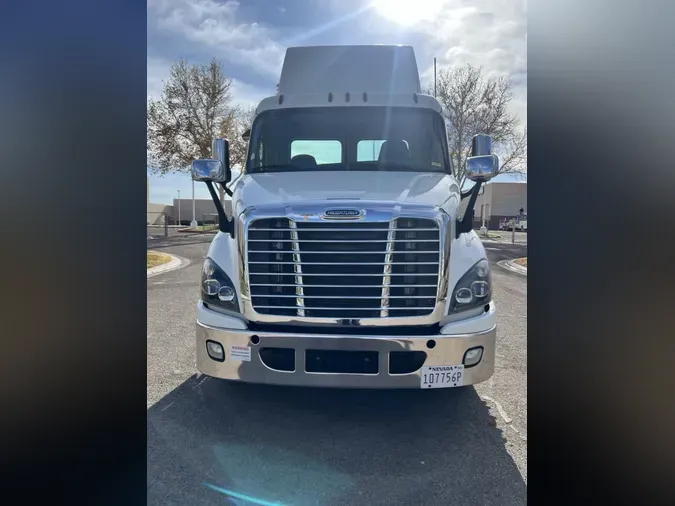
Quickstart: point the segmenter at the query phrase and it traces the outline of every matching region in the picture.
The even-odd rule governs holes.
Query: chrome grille
[[[350,222],[336,223],[298,222],[285,218],[265,218],[251,221],[248,231],[248,268],[251,299],[254,310],[260,314],[286,316],[348,319],[423,316],[433,313],[436,301],[440,261],[440,237],[438,224],[435,220],[416,218],[398,218],[389,222]]]

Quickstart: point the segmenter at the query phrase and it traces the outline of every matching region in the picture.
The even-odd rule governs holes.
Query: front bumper
[[[420,370],[401,374],[391,374],[390,369],[390,352],[425,351],[424,366],[462,365],[466,350],[477,347],[483,347],[482,358],[478,364],[464,369],[464,385],[476,384],[488,380],[494,371],[496,328],[494,324],[487,330],[468,333],[421,336],[385,337],[366,335],[334,335],[293,332],[284,333],[254,332],[250,330],[219,328],[197,321],[196,332],[197,369],[203,374],[218,378],[248,382],[295,386],[358,388],[420,388]],[[349,372],[307,372],[307,350],[311,350],[309,356],[314,358],[318,350],[372,352],[369,356],[378,361],[375,373]],[[290,355],[295,357],[293,370],[288,371],[272,369],[262,360],[260,351],[267,348],[281,348],[294,350]],[[214,341],[222,345],[225,353],[225,360],[221,362],[212,359],[207,352],[206,341]],[[431,339],[436,343],[431,350],[428,344]],[[231,354],[232,346],[236,346],[234,356]]]

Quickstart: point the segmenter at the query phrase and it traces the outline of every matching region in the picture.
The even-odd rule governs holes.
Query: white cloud
[[[431,62],[420,66],[423,81],[427,83],[433,82],[433,56],[437,57],[437,67],[459,66],[469,63],[475,66],[482,66],[488,76],[508,75],[513,78],[513,90],[515,97],[512,103],[512,110],[526,125],[527,107],[527,84],[522,75],[527,73],[527,21],[525,0],[516,0],[508,2],[497,0],[447,0],[439,15],[433,20],[416,24],[411,28],[428,34],[429,39],[424,52],[431,54]]]
[[[526,125],[527,107],[527,56],[526,52],[527,36],[526,0],[426,0],[434,3],[441,2],[442,6],[431,19],[427,18],[406,26],[398,24],[370,9],[366,14],[370,22],[360,27],[375,42],[397,38],[400,31],[413,32],[422,37],[422,42],[415,45],[422,80],[425,84],[433,82],[433,58],[437,56],[439,68],[469,63],[483,67],[487,75],[509,75],[513,78],[515,98],[511,108]],[[243,21],[238,2],[231,0],[221,3],[214,0],[148,0],[149,17],[163,35],[196,43],[209,54],[254,71],[271,82],[278,80],[285,49],[283,34],[274,27]],[[236,80],[233,87],[236,102],[253,104],[265,96],[274,94],[275,90],[260,89]],[[161,79],[167,76],[168,63],[148,57],[148,94],[158,93],[161,89]],[[320,7],[333,10],[336,17],[363,10],[343,0],[321,0]],[[362,7],[367,6],[371,0],[363,0]],[[385,1],[380,4],[385,8],[390,4]],[[392,5],[401,0],[389,0]]]
[[[527,0],[424,0],[361,0],[361,5],[373,7],[366,10],[358,28],[360,37],[365,33],[368,39],[378,43],[392,44],[409,43],[411,33],[415,38],[414,46],[423,85],[433,84],[433,57],[437,58],[438,69],[470,63],[475,66],[482,66],[488,76],[510,75],[513,79],[514,98],[511,109],[526,125],[527,107]],[[321,0],[321,5],[332,10],[335,17],[343,16],[346,10],[351,11],[358,10],[352,2],[346,7],[347,0]]]
[[[237,18],[239,3],[232,0],[222,3],[211,0],[148,0],[149,15],[156,23],[159,30],[170,35],[178,35],[189,41],[209,47],[218,58],[247,67],[265,77],[276,79],[279,74],[284,54],[285,48],[275,41],[275,34],[272,28],[255,23],[240,22]]]

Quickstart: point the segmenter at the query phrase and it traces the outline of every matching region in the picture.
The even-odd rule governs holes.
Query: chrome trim
[[[364,231],[365,232],[388,232],[389,228],[370,228],[366,229],[358,229],[350,230],[350,232]],[[312,228],[312,232],[331,232],[335,230],[334,228]],[[279,229],[270,228],[257,228],[256,231],[261,232],[275,232]],[[433,228],[419,228],[414,231],[423,232],[434,232],[437,230]]]
[[[364,276],[377,277],[381,277],[382,275],[378,273],[356,273],[354,274],[349,274],[350,277],[360,277]],[[334,273],[322,273],[320,277],[344,277],[346,274]],[[423,273],[421,274],[416,274],[417,278],[423,276],[427,277],[431,276],[436,277],[436,274],[430,273]],[[295,276],[295,273],[277,273],[274,275],[283,276]],[[249,286],[265,286],[254,283]],[[404,276],[404,274],[395,274],[392,276]],[[368,285],[373,287],[377,287],[377,285]],[[273,286],[282,286],[280,285],[274,284]],[[332,286],[339,286],[337,285],[329,285]],[[432,286],[438,286],[436,285],[429,285]],[[253,273],[254,276],[257,273]],[[310,285],[313,286],[318,286],[316,285]]]
[[[363,288],[363,285],[317,285],[314,284],[310,285],[304,285],[309,287],[324,288],[333,288],[337,287],[346,288]],[[249,286],[277,286],[288,287],[299,286],[294,284],[275,284],[253,283]],[[391,288],[406,288],[410,285],[368,285],[369,288],[381,288],[387,286]],[[438,286],[436,285],[415,285],[416,287],[423,288],[430,288]],[[339,276],[343,276],[341,273]]]
[[[352,311],[374,311],[375,309],[371,307],[369,308],[356,308],[348,307],[350,308],[338,307],[312,307],[312,309],[327,311],[343,311],[347,310]],[[286,306],[267,306],[259,305],[255,307],[261,308],[274,309],[293,309],[297,307],[296,305]],[[390,311],[398,310],[403,311],[410,310],[410,308],[403,307],[401,308],[389,308]],[[432,310],[435,308],[432,306],[430,307],[415,307],[415,309]]]
[[[387,242],[386,246],[384,271],[383,275],[381,295],[381,306],[380,317],[384,318],[389,316],[389,310],[390,290],[392,267],[395,247],[396,221],[392,220],[389,224],[389,228],[387,238]],[[439,233],[439,244],[440,242],[440,231]]]
[[[250,321],[265,323],[311,324],[337,326],[408,326],[431,325],[438,323],[446,316],[450,246],[454,231],[454,223],[450,216],[442,209],[427,205],[372,201],[356,201],[354,205],[365,209],[366,215],[360,223],[374,222],[389,223],[400,218],[427,219],[435,221],[439,228],[439,272],[437,278],[436,302],[430,314],[422,316],[388,317],[367,318],[311,317],[271,315],[258,313],[253,307],[251,296],[250,273],[247,263],[250,225],[257,220],[276,218],[306,223],[327,223],[320,218],[320,213],[335,203],[328,201],[272,204],[246,208],[240,214],[238,218],[239,257],[242,315]],[[362,273],[349,275],[354,277],[369,276],[384,276],[380,274]],[[389,232],[389,228],[363,229],[368,232],[381,231]],[[416,277],[432,277],[437,275],[420,273]],[[344,276],[344,274],[327,273],[320,276]],[[432,228],[420,228],[415,231],[436,231]],[[277,229],[261,228],[257,231],[280,231]],[[296,275],[281,272],[281,276]],[[314,231],[327,231],[317,227]],[[351,204],[345,201],[345,207]]]
[[[388,296],[389,299],[407,299],[416,298],[425,299],[434,298],[436,297],[428,296],[411,295],[409,296],[405,295],[403,296]],[[344,297],[340,296],[312,295],[311,298],[318,299],[343,299]],[[377,296],[352,296],[351,299],[375,299],[379,300],[382,299],[382,294]],[[269,297],[273,298],[297,298],[297,295],[290,295],[277,294]],[[379,286],[368,286],[368,288],[376,288]],[[350,308],[335,308],[345,310]],[[389,285],[383,285],[388,289]],[[410,308],[400,308],[402,309],[406,309],[410,310]],[[369,308],[374,311],[376,308]]]
[[[296,222],[288,219],[290,232],[289,233],[293,242],[291,246],[293,253],[293,260],[298,263],[294,267],[296,290],[296,298],[297,314],[300,318],[305,316],[304,303],[304,292],[302,274],[302,269],[297,230],[297,226]]]
[[[386,240],[342,240],[341,243],[354,243],[358,244],[365,243],[381,243],[400,242],[398,243],[411,242],[407,240]],[[328,240],[303,240],[304,243],[330,243],[335,242]],[[250,239],[249,242],[270,242],[269,240],[265,239]],[[282,243],[289,242],[295,242],[292,240],[275,239],[274,242]],[[417,240],[414,242],[438,242],[435,240]],[[373,231],[370,229],[362,229],[371,232]],[[312,229],[310,230],[313,232],[316,230]],[[386,229],[388,232],[392,229]],[[377,254],[382,254],[381,250],[379,253]],[[259,231],[257,228],[255,231]],[[416,228],[415,231],[419,231]],[[257,252],[255,251],[249,251],[252,252]]]
[[[437,265],[439,262],[397,262],[396,265]],[[346,265],[360,266],[369,265],[386,265],[386,262],[361,262],[357,263],[350,263]],[[303,265],[336,265],[336,262],[304,262]],[[299,262],[279,262],[275,261],[274,263],[278,265],[295,265]],[[251,264],[268,264],[269,262],[253,261],[247,263]],[[350,274],[342,274],[345,275],[352,275]],[[255,275],[259,273],[252,273]],[[381,251],[380,254],[384,254]],[[405,276],[402,273],[401,276]]]
[[[494,373],[496,326],[476,332],[442,335],[418,336],[378,337],[359,333],[358,329],[347,329],[339,334],[325,334],[294,332],[286,333],[216,328],[197,321],[196,326],[196,362],[198,371],[209,376],[230,380],[259,383],[321,387],[364,388],[409,388],[420,389],[420,370],[409,373],[389,373],[390,353],[402,351],[424,351],[427,355],[423,365],[428,366],[461,364],[466,350],[480,346],[484,348],[482,360],[475,366],[465,368],[464,386],[479,383],[489,379]],[[308,372],[305,361],[307,349],[371,351],[378,352],[378,374],[313,372]],[[260,358],[259,350],[266,347],[291,348],[295,350],[295,371],[281,371],[269,368]],[[243,362],[227,356],[223,363],[209,358],[205,344],[208,339],[221,343],[227,354],[232,345],[251,347],[251,360]],[[432,349],[427,348],[428,339],[434,339],[437,345]],[[255,334],[259,345],[251,346],[251,339]]]

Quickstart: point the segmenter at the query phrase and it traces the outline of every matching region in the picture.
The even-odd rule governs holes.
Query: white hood
[[[269,204],[319,200],[342,199],[416,204],[442,207],[453,216],[459,201],[459,188],[455,178],[445,174],[411,172],[337,171],[326,172],[322,171],[294,171],[246,175],[237,182],[234,189],[234,208],[238,214],[248,207]]]

